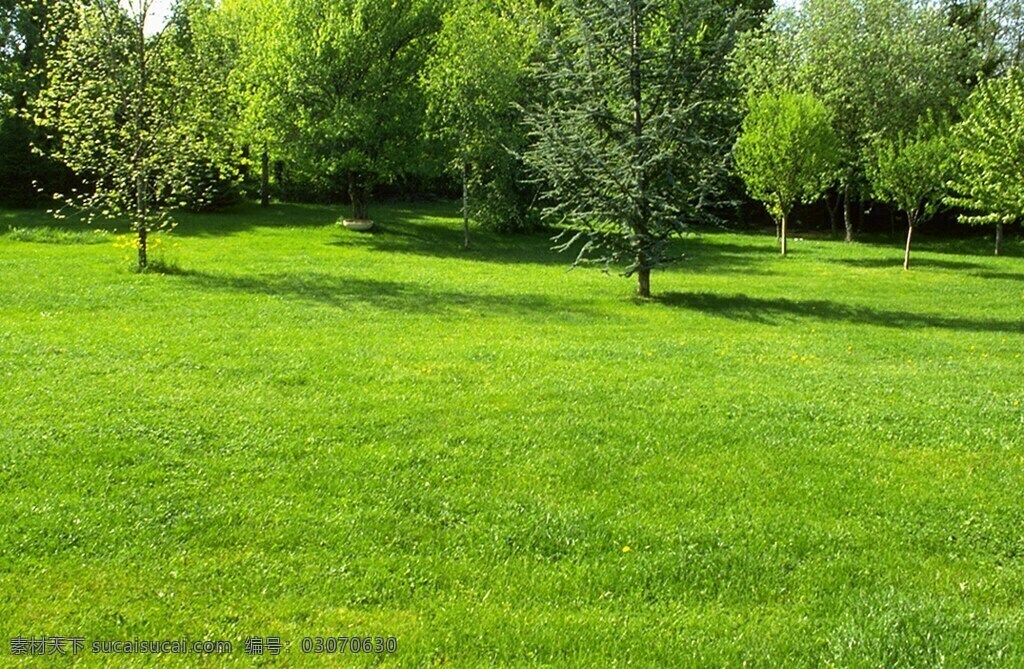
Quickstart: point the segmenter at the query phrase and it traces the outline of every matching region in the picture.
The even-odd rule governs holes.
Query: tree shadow
[[[954,330],[981,332],[1002,332],[1018,334],[1024,331],[1024,319],[1015,321],[963,318],[883,310],[822,300],[793,300],[785,298],[759,298],[741,294],[727,295],[708,293],[667,293],[656,300],[665,305],[697,311],[734,320],[746,321],[770,325],[779,325],[801,319],[808,319],[904,329],[921,328],[938,328]]]
[[[912,264],[914,263],[913,252],[925,252],[937,255],[945,255],[991,257],[994,255],[994,236],[979,236],[977,230],[967,229],[956,235],[937,235],[923,234],[916,231],[912,252]],[[901,258],[907,230],[903,228],[901,232],[892,238],[872,234],[857,236],[856,244],[883,249],[889,249],[900,253]],[[1004,245],[1004,254],[1009,253],[1014,245],[1014,239],[1009,239]]]
[[[376,225],[372,230],[365,233],[344,232],[345,236],[332,244],[337,246],[358,247],[377,252],[406,254],[436,258],[452,258],[509,264],[536,264],[569,266],[574,258],[570,253],[561,253],[554,249],[553,232],[506,234],[472,226],[470,232],[470,248],[464,248],[463,228],[451,224],[451,219],[460,217],[456,209],[449,205],[424,208],[391,207],[383,208],[373,214]],[[438,218],[447,218],[447,223]]]
[[[847,265],[852,267],[881,269],[902,268],[903,257],[895,255],[891,258],[832,258],[828,261],[840,264]],[[910,264],[911,269],[918,267],[928,267],[959,271],[970,271],[984,268],[984,265],[975,262],[959,261],[953,261],[929,258],[915,258],[912,252]]]
[[[708,272],[755,275],[772,275],[778,273],[770,267],[770,262],[779,254],[773,238],[757,236],[756,241],[748,245],[705,240],[712,235],[699,234],[685,237],[675,242],[672,248],[673,254],[682,255],[683,260],[672,267],[687,273],[701,273]]]
[[[383,208],[373,215],[378,225],[367,233],[348,233],[333,245],[349,247],[356,246],[375,251],[441,258],[455,258],[507,264],[537,264],[570,267],[577,256],[578,248],[563,252],[555,250],[557,229],[521,234],[497,232],[472,226],[470,233],[470,249],[463,248],[463,231],[460,225],[452,225],[452,219],[458,220],[461,216],[457,204],[443,203],[430,206],[401,207],[397,206]],[[705,241],[715,233],[689,234],[673,241],[669,255],[683,259],[666,267],[669,271],[700,272],[710,269],[719,272],[767,275],[776,273],[763,265],[774,256],[774,239],[766,236],[762,243],[747,245]]]
[[[250,203],[244,203],[223,210],[199,213],[181,211],[173,213],[172,217],[176,224],[173,234],[185,237],[209,237],[231,235],[257,228],[272,227],[290,228],[303,227],[326,227],[336,222],[342,210],[322,205],[286,204],[275,204],[266,208]]]
[[[476,312],[486,315],[534,315],[546,318],[573,317],[609,319],[610,315],[581,300],[556,299],[536,294],[490,294],[441,290],[415,283],[342,276],[322,273],[286,273],[243,276],[220,274],[191,270],[181,270],[173,275],[201,289],[271,296],[344,310],[359,306],[365,306],[404,313],[437,314]]]
[[[180,210],[170,212],[170,217],[175,226],[172,234],[184,237],[208,237],[229,235],[262,227],[322,227],[330,225],[338,219],[341,209],[320,205],[288,204],[278,204],[265,208],[253,203],[244,203],[218,210],[200,213]],[[42,209],[0,210],[0,232],[10,228],[38,229],[60,233],[78,234],[98,229],[119,234],[130,233],[135,229],[128,219],[110,219],[98,218],[90,225],[84,215],[73,212],[60,219]]]
[[[1010,272],[983,271],[972,274],[982,278],[998,280],[1003,280],[1024,281],[1024,271],[1016,273]]]

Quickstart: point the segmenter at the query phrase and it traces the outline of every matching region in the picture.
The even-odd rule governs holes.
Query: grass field
[[[376,235],[343,231],[330,208],[285,206],[186,219],[162,252],[176,273],[135,275],[109,235],[49,229],[42,213],[0,213],[0,666],[58,666],[70,662],[11,657],[8,638],[59,635],[100,639],[229,639],[231,656],[163,656],[161,666],[612,667],[1021,667],[1024,662],[1024,248],[1014,239],[1005,258],[990,257],[988,243],[920,239],[911,272],[903,272],[901,244],[794,241],[789,259],[778,258],[771,237],[719,233],[690,237],[681,244],[692,260],[652,278],[656,301],[636,302],[633,281],[591,270],[570,271],[547,239],[476,234],[474,250],[463,251],[453,205],[380,208]],[[300,652],[304,636],[395,636],[398,652],[327,658]],[[287,655],[253,659],[241,650],[246,636],[281,636]],[[154,658],[86,654],[75,666],[144,666]]]

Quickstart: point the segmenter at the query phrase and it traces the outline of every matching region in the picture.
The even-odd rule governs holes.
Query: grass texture
[[[984,242],[919,238],[909,273],[902,270],[901,240],[867,243],[795,240],[789,258],[778,258],[772,237],[715,232],[687,237],[678,244],[689,260],[653,276],[654,301],[634,300],[634,282],[590,268],[571,271],[547,238],[476,234],[465,252],[454,205],[382,205],[374,234],[344,231],[333,208],[287,205],[189,217],[154,250],[163,272],[133,274],[116,236],[56,227],[38,212],[0,212],[0,655],[1,666],[42,666],[43,660],[10,655],[10,637],[80,636],[86,639],[227,639],[235,644],[230,656],[80,654],[74,666],[695,667],[1024,667],[1024,246],[1011,242],[1007,257],[994,258]],[[396,653],[304,654],[303,637],[395,637]],[[288,649],[279,656],[249,657],[241,649],[246,636],[278,636]]]

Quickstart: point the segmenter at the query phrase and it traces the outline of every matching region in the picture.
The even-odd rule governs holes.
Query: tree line
[[[856,215],[875,202],[903,211],[908,223],[906,266],[913,230],[944,206],[971,223],[996,224],[998,253],[1004,227],[1024,214],[1022,40],[1024,21],[1018,0],[805,0],[796,8],[774,7],[766,0],[178,0],[166,26],[152,26],[152,0],[0,0],[1,197],[9,201],[36,192],[59,199],[56,211],[133,221],[140,266],[146,267],[147,235],[176,207],[203,209],[227,205],[242,197],[346,200],[355,219],[367,218],[372,196],[388,185],[462,196],[465,246],[470,244],[470,220],[505,231],[553,225],[577,261],[624,267],[646,297],[652,271],[674,260],[671,239],[694,226],[737,219],[737,206],[754,198],[776,218],[783,254],[795,204],[825,200],[834,229],[853,239]]]

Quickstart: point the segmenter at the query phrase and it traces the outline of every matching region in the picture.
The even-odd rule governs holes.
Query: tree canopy
[[[963,120],[954,127],[952,140],[957,159],[953,176],[949,183],[951,193],[948,199],[950,203],[963,209],[962,221],[971,224],[997,224],[996,254],[1001,252],[1002,231],[1004,225],[1024,218],[1024,166],[1021,161],[1024,156],[1024,71],[1014,68],[1006,76],[985,81],[972,93],[965,106]]]
[[[737,169],[751,196],[764,203],[780,224],[781,251],[784,256],[787,251],[787,220],[792,207],[799,202],[810,202],[817,199],[835,182],[840,156],[839,140],[831,126],[830,114],[821,102],[809,94],[784,92],[777,94],[765,93],[751,99],[734,152]]]
[[[428,54],[429,37],[436,32],[440,20],[435,1],[426,0],[290,0],[285,19],[284,38],[275,45],[284,52],[274,58],[283,68],[285,104],[289,110],[289,140],[295,141],[304,162],[332,188],[346,188],[353,205],[353,218],[367,219],[368,199],[374,186],[416,168],[417,158],[422,157],[421,133],[424,105],[417,79]]]
[[[879,139],[871,148],[872,153],[867,162],[868,177],[874,195],[883,201],[890,202],[907,217],[908,231],[904,260],[904,269],[909,269],[911,243],[915,227],[933,216],[941,205],[945,194],[950,162],[950,147],[944,123],[937,122],[930,116],[922,120],[915,132],[909,134],[899,133],[895,139]]]

